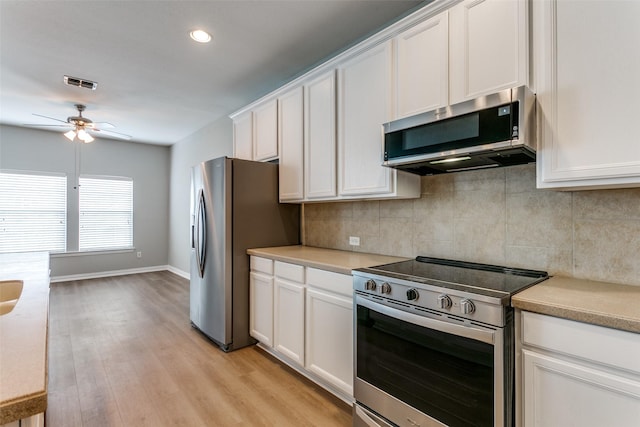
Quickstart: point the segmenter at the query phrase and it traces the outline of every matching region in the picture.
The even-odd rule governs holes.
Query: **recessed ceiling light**
[[[201,43],[205,43],[209,42],[212,38],[210,34],[203,30],[194,30],[190,32],[190,37],[195,41]]]

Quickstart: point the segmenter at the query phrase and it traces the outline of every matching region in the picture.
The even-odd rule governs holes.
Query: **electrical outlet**
[[[360,239],[359,237],[351,236],[349,238],[349,245],[355,246],[359,246],[360,244]]]
[[[136,254],[137,258],[142,258],[142,252],[140,251],[139,250]]]

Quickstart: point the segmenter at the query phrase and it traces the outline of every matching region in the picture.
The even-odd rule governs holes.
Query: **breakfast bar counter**
[[[47,405],[47,349],[49,290],[49,255],[46,251],[34,253],[22,253],[0,254],[0,281],[23,281],[22,291],[16,304],[11,310],[0,315],[0,425],[27,418],[45,412]]]

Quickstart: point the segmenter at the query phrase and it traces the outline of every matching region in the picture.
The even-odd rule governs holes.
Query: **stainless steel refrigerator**
[[[245,251],[249,248],[299,244],[300,238],[300,211],[298,205],[278,203],[278,165],[270,163],[249,161],[222,157],[202,163],[192,169],[191,200],[191,230],[190,317],[192,324],[225,351],[231,351],[256,342],[249,334],[249,258]]]

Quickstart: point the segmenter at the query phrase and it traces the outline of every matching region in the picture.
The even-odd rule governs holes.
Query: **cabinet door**
[[[306,199],[333,197],[337,195],[336,176],[336,128],[335,124],[336,118],[335,71],[332,71],[321,76],[305,85],[305,143],[304,147],[305,167],[305,187]]]
[[[601,1],[575,2],[548,0],[533,2],[533,59],[538,106],[537,112],[539,125],[538,187],[573,189],[608,188],[640,185],[640,149],[636,125],[640,112],[638,75],[640,77],[640,61],[637,54],[637,47],[640,42],[640,2],[632,1],[616,2],[613,8],[609,2]]]
[[[524,376],[524,427],[562,427],[569,426],[592,427],[610,426],[623,427],[634,427],[639,425],[640,417],[640,384],[638,380],[624,378],[614,374],[583,365],[577,361],[566,360],[528,350],[523,350]]]
[[[273,100],[255,108],[253,112],[254,128],[253,160],[260,161],[271,160],[277,158],[278,154],[278,131],[277,124],[278,120],[277,113],[277,100]]]
[[[233,122],[234,140],[234,157],[247,160],[253,160],[253,119],[252,112],[249,111],[240,116],[236,117]]]
[[[339,173],[340,195],[353,195],[386,193],[392,191],[392,169],[382,166],[384,146],[382,125],[391,119],[391,71],[392,67],[391,54],[391,42],[389,41],[362,53],[343,64],[339,72],[339,162],[340,166]]]
[[[265,274],[251,271],[250,276],[250,335],[262,343],[268,346],[273,346],[273,277]]]
[[[276,277],[274,281],[274,348],[287,357],[302,366],[304,366],[304,321],[305,289],[304,285],[298,284]]]
[[[280,151],[279,174],[279,196],[281,201],[291,201],[302,200],[304,196],[303,178],[304,172],[304,127],[303,88],[299,87],[283,95],[279,99],[279,135]]]
[[[308,288],[306,298],[306,368],[324,379],[333,386],[351,396],[353,395],[353,316],[352,299]]]
[[[508,88],[528,84],[528,0],[466,0],[449,10],[450,72],[450,103],[453,104]]]
[[[396,111],[395,118],[400,118],[443,107],[448,106],[448,59],[448,14],[446,11],[407,30],[396,37],[395,62],[396,96]]]

